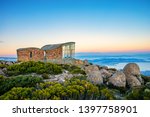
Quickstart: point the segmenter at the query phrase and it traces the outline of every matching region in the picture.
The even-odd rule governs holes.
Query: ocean
[[[96,64],[102,66],[107,66],[111,68],[115,68],[119,70],[123,69],[126,64],[129,63],[137,63],[140,67],[141,73],[147,76],[150,76],[150,53],[148,52],[144,52],[146,53],[76,53],[76,57],[77,59],[86,60],[84,59],[88,60],[91,63]]]
[[[147,76],[150,76],[150,53],[146,52],[148,53],[144,52],[146,53],[76,53],[75,56],[76,59],[87,60],[91,63],[96,64],[102,66],[107,66],[113,68],[115,68],[119,70],[123,69],[126,64],[129,63],[137,63],[140,67],[141,73]],[[15,61],[18,59],[15,57],[0,57],[0,60],[11,61]]]

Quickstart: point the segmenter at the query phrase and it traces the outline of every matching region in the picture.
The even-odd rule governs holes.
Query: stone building
[[[28,47],[30,48],[23,48],[17,49],[17,58],[19,62],[23,61],[21,62],[30,61],[35,61],[44,60],[44,56],[42,55],[44,55],[44,51],[38,48],[32,47]]]
[[[66,42],[68,43],[54,44],[46,45],[41,48],[30,47],[28,48],[21,48],[17,49],[17,55],[18,61],[50,61],[48,60],[52,61],[61,60],[65,58],[73,58],[75,54],[75,42]]]

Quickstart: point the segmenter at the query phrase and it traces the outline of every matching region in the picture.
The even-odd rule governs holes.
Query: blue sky
[[[76,41],[76,52],[100,52],[141,51],[150,51],[150,0],[0,0],[0,55],[16,54],[16,49],[22,47],[40,47],[46,44],[66,42],[67,41]]]

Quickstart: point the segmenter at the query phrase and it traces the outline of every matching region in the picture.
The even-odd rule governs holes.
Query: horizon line
[[[113,54],[118,54],[122,53],[123,54],[128,54],[126,53],[131,54],[129,53],[133,54],[132,53],[138,54],[139,52],[140,54],[144,53],[142,54],[146,53],[150,53],[150,51],[124,51],[122,52],[75,52],[75,54],[85,53],[89,54],[87,53],[92,54],[92,53],[103,54],[110,54],[108,53],[112,54],[115,53]],[[0,55],[0,57],[17,57],[17,54],[6,54],[4,55]]]

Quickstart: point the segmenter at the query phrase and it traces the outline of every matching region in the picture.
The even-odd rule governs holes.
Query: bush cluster
[[[68,71],[73,74],[81,74],[85,75],[86,74],[84,70],[83,71],[80,67],[73,65],[64,64],[60,65],[62,68]]]
[[[5,78],[4,77],[3,75],[0,75],[0,80]]]
[[[0,63],[0,68],[4,68],[8,66],[9,65],[3,64]]]
[[[109,86],[105,84],[101,85],[95,85],[89,82],[86,78],[87,78],[84,71],[80,68],[76,66],[68,65],[60,65],[49,63],[37,62],[29,61],[31,62],[26,62],[18,64],[7,66],[7,74],[11,76],[9,78],[5,78],[4,76],[0,75],[0,99],[19,100],[31,99],[34,100],[66,100],[107,100],[122,99],[141,100],[145,99],[149,100],[150,98],[150,77],[142,76],[144,75],[141,76],[145,82],[143,86],[139,87],[134,87],[130,89],[124,88],[120,88],[109,85]],[[43,82],[43,79],[49,78],[49,74],[57,74],[62,73],[63,69],[67,70],[68,71],[73,74],[84,74],[83,76],[71,78],[72,79],[66,79],[64,83],[52,82]],[[19,75],[21,74],[27,74],[29,73],[33,73],[42,74],[42,76],[44,78],[40,78],[35,76],[23,75]],[[12,76],[13,75],[17,75],[19,76]],[[3,67],[5,66],[0,66]]]
[[[42,78],[29,76],[18,76],[16,77],[8,78],[4,78],[0,80],[0,95],[1,95],[7,92],[13,88],[14,87],[33,87],[37,85],[35,84],[42,82]]]
[[[62,73],[62,68],[59,66],[55,64],[49,63],[40,62],[28,61],[30,62],[25,62],[18,64],[11,65],[7,67],[7,74],[10,76],[15,75],[13,76],[21,74],[34,73],[41,74],[45,73],[52,74],[57,74]]]
[[[53,82],[41,82],[41,80],[35,82],[31,81],[31,79],[38,80],[32,77],[31,78],[23,77],[21,78],[23,79],[16,77],[18,78],[14,78],[15,81],[12,80],[4,84],[8,87],[8,88],[3,91],[4,94],[0,96],[0,99],[22,100],[24,99],[43,100],[66,100],[88,100],[107,99],[115,99],[114,94],[111,90],[103,88],[98,88],[101,86],[97,86],[89,82],[82,77],[76,77],[69,80],[67,80],[63,83]],[[10,86],[9,86],[10,84],[14,84]],[[20,81],[20,85],[19,83]],[[14,82],[16,83],[13,83]],[[2,87],[1,88],[2,90]]]

